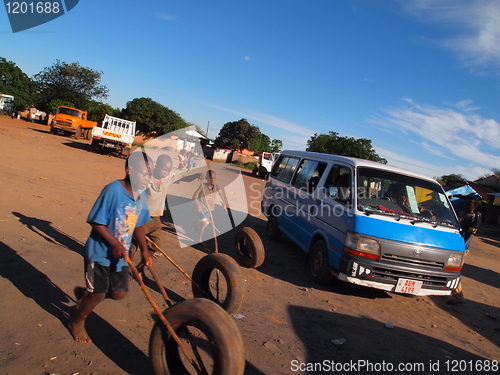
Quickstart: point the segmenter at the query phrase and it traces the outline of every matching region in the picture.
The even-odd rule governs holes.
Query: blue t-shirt
[[[117,180],[105,186],[90,212],[87,221],[89,223],[105,225],[113,236],[118,239],[129,254],[132,239],[135,228],[143,225],[151,219],[144,194],[140,195],[136,201],[124,188],[118,179]],[[112,270],[120,271],[125,262],[123,258],[118,259],[114,257],[109,246],[99,234],[92,230],[90,236],[85,244],[84,255],[88,261],[92,263],[96,262],[104,266],[111,266]]]

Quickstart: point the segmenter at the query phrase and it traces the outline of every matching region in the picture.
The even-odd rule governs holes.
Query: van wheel
[[[262,179],[267,180],[268,176],[268,173],[266,168],[262,166],[259,169],[259,177],[264,178]]]
[[[327,284],[333,281],[334,276],[332,274],[329,269],[329,265],[326,244],[324,240],[317,240],[313,245],[308,255],[308,274],[311,279],[315,282],[319,284]]]
[[[192,287],[192,291],[195,298],[206,298],[218,304],[230,314],[233,314],[239,311],[244,301],[244,291],[243,278],[238,265],[235,260],[226,254],[218,253],[212,253],[202,258],[195,266],[192,277],[193,281]]]
[[[180,348],[168,331],[162,321],[158,320],[154,326],[149,340],[149,355],[153,369],[154,375],[169,375],[209,373],[215,375],[243,375],[245,366],[244,350],[241,335],[233,319],[221,308],[214,303],[205,299],[192,299],[180,302],[165,310],[163,314],[176,333],[184,347],[190,355],[199,369],[195,370],[185,357]],[[198,370],[203,368],[205,372]]]
[[[236,233],[234,241],[236,246],[236,250],[242,265],[248,268],[257,268],[264,262],[265,254],[264,246],[260,237],[252,228],[244,227]]]
[[[273,241],[277,241],[280,237],[281,236],[281,232],[278,226],[276,211],[275,206],[271,206],[270,212],[266,226],[266,234],[269,239]]]

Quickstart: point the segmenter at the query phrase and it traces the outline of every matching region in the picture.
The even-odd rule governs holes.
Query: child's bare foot
[[[86,331],[84,326],[84,322],[80,323],[75,323],[73,320],[69,322],[68,327],[69,330],[75,340],[76,341],[82,343],[91,343],[92,341],[89,337]]]

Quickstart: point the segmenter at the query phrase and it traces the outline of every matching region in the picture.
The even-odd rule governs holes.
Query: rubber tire
[[[84,139],[87,140],[91,140],[92,138],[92,129],[85,129],[84,132]]]
[[[311,280],[321,285],[329,284],[333,281],[334,277],[330,271],[328,266],[329,266],[327,250],[326,244],[324,240],[317,240],[313,245],[310,250],[308,256],[308,274]]]
[[[269,179],[268,178],[268,172],[266,168],[262,166],[259,169],[259,174],[258,172],[259,177],[260,177],[265,180]]]
[[[78,127],[75,133],[75,138],[77,139],[81,139],[82,135],[82,127],[80,127],[82,126]]]
[[[195,327],[202,331],[208,338],[214,351],[214,364],[213,375],[243,375],[245,366],[244,349],[240,332],[233,319],[218,305],[206,299],[199,298],[180,302],[165,310],[163,314],[177,334],[182,327],[190,325]],[[155,375],[179,375],[190,374],[182,362],[183,355],[173,338],[168,332],[162,321],[158,320],[154,326],[150,336],[149,347],[149,355],[153,369]],[[190,370],[194,371],[189,365]]]
[[[93,139],[91,143],[91,151],[95,153],[98,152],[100,147],[99,147],[98,143],[99,143],[97,139]]]
[[[205,256],[195,265],[192,276],[193,282],[192,287],[192,291],[195,298],[207,298],[218,304],[230,314],[238,313],[244,301],[244,288],[243,279],[238,265],[235,260],[226,254],[218,253],[213,253]],[[227,291],[226,298],[221,302],[214,296],[210,289],[209,282],[212,271],[216,269],[220,271],[226,282],[227,286]],[[202,290],[198,289],[195,285],[196,283]]]
[[[273,241],[278,241],[281,235],[281,231],[278,226],[277,220],[277,216],[275,213],[275,206],[272,206],[269,212],[268,221],[267,219],[266,228],[266,234],[269,239]]]
[[[243,227],[237,231],[234,240],[238,257],[239,255],[240,262],[244,267],[251,268],[256,268],[263,264],[265,257],[265,251],[264,246],[260,237],[255,230],[249,227]]]

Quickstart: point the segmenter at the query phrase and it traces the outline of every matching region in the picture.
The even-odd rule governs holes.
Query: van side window
[[[348,204],[351,200],[351,179],[350,170],[344,167],[333,166],[330,172],[325,184],[326,190],[327,195],[336,200],[342,203]]]
[[[299,158],[286,157],[282,157],[277,165],[273,170],[271,175],[278,180],[287,183],[289,182],[295,171],[299,162]]]
[[[317,187],[322,175],[326,168],[327,164],[316,161],[310,160],[303,160],[300,165],[297,173],[292,184],[295,187],[309,193],[313,193]]]

